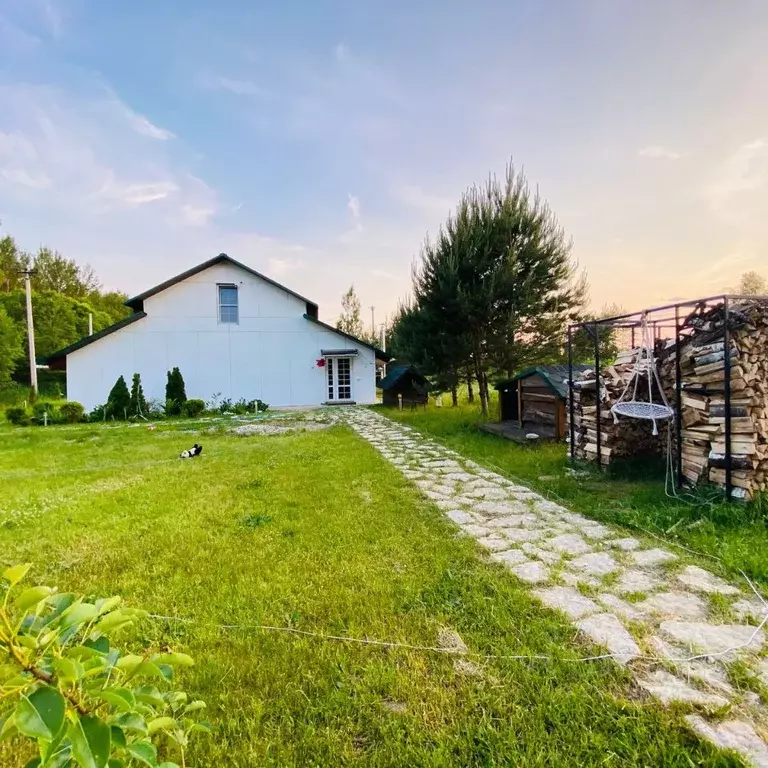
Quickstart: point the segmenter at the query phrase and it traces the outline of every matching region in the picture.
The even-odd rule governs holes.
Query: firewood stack
[[[749,499],[756,493],[768,490],[768,302],[756,300],[742,300],[733,307],[730,338],[731,424],[731,461],[734,496]],[[682,402],[682,467],[684,480],[693,485],[709,481],[724,488],[726,475],[725,406],[725,357],[722,306],[696,317],[689,337],[681,348]],[[661,374],[670,402],[674,404],[675,352],[673,346],[662,365]]]
[[[722,303],[711,310],[701,306],[685,320],[684,340],[680,352],[682,389],[681,401],[682,445],[682,469],[684,480],[693,485],[709,482],[724,487],[726,458],[725,427],[725,374],[724,313]],[[761,299],[745,299],[732,302],[730,312],[731,450],[733,495],[749,500],[758,492],[768,491],[768,301]],[[660,436],[652,436],[652,422],[622,417],[615,423],[609,409],[620,397],[633,373],[637,350],[621,353],[613,365],[603,369],[601,377],[602,464],[607,465],[617,458],[666,452],[668,429],[675,429],[674,420],[657,422]],[[582,459],[597,460],[596,390],[593,371],[589,371],[574,383],[575,456]],[[664,349],[657,349],[660,378],[669,404],[675,408],[675,344],[670,340]],[[648,380],[644,374],[638,386],[638,399],[648,399]],[[660,394],[654,390],[653,402],[661,402]]]
[[[637,350],[622,353],[613,365],[603,369],[600,384],[601,464],[605,467],[617,459],[633,456],[661,454],[666,445],[666,428],[663,422],[657,422],[660,435],[652,435],[653,424],[647,420],[620,418],[615,421],[610,409],[621,397],[634,372]],[[574,384],[574,397],[575,457],[595,461],[597,457],[597,393],[594,370],[587,370]],[[637,399],[648,400],[648,376],[642,375],[638,384]],[[654,384],[654,400],[659,403],[660,397]],[[567,409],[567,419],[571,415]]]

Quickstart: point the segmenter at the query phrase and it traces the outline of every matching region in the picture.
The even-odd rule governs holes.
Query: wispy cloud
[[[175,135],[170,131],[159,127],[150,122],[145,116],[127,110],[127,117],[134,130],[140,135],[159,140],[166,140],[175,138]]]
[[[201,82],[204,87],[211,90],[221,90],[229,92],[239,96],[264,96],[268,95],[269,91],[250,80],[244,79],[236,79],[218,75],[207,75],[202,78]]]
[[[297,270],[301,266],[302,262],[296,259],[270,257],[267,262],[269,275],[279,277],[283,277]]]
[[[759,138],[742,144],[738,149],[725,159],[718,170],[715,177],[705,188],[704,193],[714,208],[718,209],[729,202],[732,198],[740,193],[749,192],[768,186],[768,138]]]
[[[97,199],[124,204],[130,206],[139,206],[167,199],[178,191],[178,185],[171,181],[162,181],[142,183],[121,184],[116,179],[111,179],[94,195]]]
[[[358,197],[348,193],[348,200],[347,207],[354,219],[361,219],[361,214],[360,201]]]
[[[665,160],[679,160],[683,155],[679,152],[663,145],[649,145],[638,150],[638,155],[643,158]]]

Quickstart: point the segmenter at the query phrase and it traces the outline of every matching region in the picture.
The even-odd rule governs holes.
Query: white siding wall
[[[272,407],[317,405],[327,401],[326,371],[315,364],[323,349],[355,348],[359,351],[352,364],[353,399],[359,403],[375,403],[375,361],[373,351],[303,318],[306,303],[233,265],[218,264],[144,301],[146,317],[67,356],[67,398],[80,402],[89,410],[105,401],[114,382],[122,373],[129,386],[133,373],[140,372],[146,397],[164,399],[167,370],[178,365],[184,378],[188,397],[209,400],[215,392],[234,400],[260,398]],[[219,324],[217,283],[234,283],[239,289],[239,324]]]

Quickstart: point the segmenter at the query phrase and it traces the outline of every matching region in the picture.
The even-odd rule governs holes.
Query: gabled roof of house
[[[370,343],[349,334],[319,320],[319,319],[306,313],[303,317],[307,320],[316,324],[327,330],[331,331],[357,344],[373,350],[377,359],[387,362],[392,359],[392,356],[381,350]]]
[[[427,379],[412,366],[408,365],[400,365],[390,367],[385,378],[381,380],[378,386],[383,390],[387,390],[393,387],[409,372],[417,379],[421,382],[427,383]]]
[[[147,316],[145,312],[141,311],[133,314],[89,336],[83,338],[62,349],[57,351],[46,357],[42,358],[38,358],[37,363],[45,365],[49,365],[73,352],[117,331]]]
[[[569,369],[567,365],[551,365],[547,366],[534,366],[521,371],[511,378],[497,384],[495,388],[498,390],[509,384],[534,375],[539,375],[553,392],[555,394],[562,398],[566,398],[568,393],[568,379]],[[574,374],[580,373],[591,368],[593,366],[585,365],[574,365],[572,366]]]
[[[307,311],[302,317],[357,344],[373,349],[377,358],[386,362],[390,360],[391,356],[367,342],[350,335],[320,321],[317,317],[318,305],[302,296],[245,265],[222,253],[217,256],[190,269],[126,301],[125,305],[134,309],[133,314],[94,334],[83,338],[74,343],[43,358],[38,359],[38,363],[50,365],[65,359],[67,355],[80,349],[147,316],[143,309],[144,300],[174,285],[219,263],[230,263],[305,302]]]
[[[126,301],[125,304],[137,312],[143,310],[143,304],[144,300],[161,292],[219,263],[228,263],[241,269],[288,293],[301,301],[305,302],[307,306],[307,314],[317,316],[318,312],[318,305],[283,285],[262,274],[242,263],[229,257],[226,253],[222,253],[217,256],[169,279]]]

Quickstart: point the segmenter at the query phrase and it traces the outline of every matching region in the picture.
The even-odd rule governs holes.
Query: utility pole
[[[374,306],[370,306],[371,314],[371,331],[372,337],[375,337],[375,316],[374,314],[375,308]]]
[[[34,330],[31,288],[31,276],[35,272],[32,270],[23,270],[19,273],[24,275],[25,281],[27,323],[30,371],[30,383],[32,389],[36,395],[38,390],[37,377],[36,360]]]
[[[385,318],[385,322],[380,325],[380,348],[382,352],[386,352],[386,316]],[[386,376],[386,370],[387,368],[386,363],[383,363],[382,376]]]

